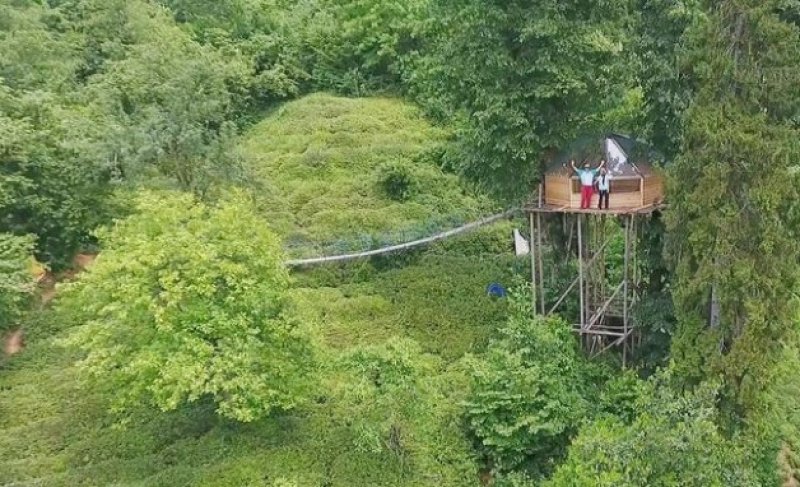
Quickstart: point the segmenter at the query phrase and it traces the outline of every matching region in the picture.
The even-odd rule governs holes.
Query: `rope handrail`
[[[433,235],[425,238],[372,250],[346,254],[331,256],[327,256],[303,259],[296,259],[285,261],[286,267],[299,267],[327,263],[340,262],[390,253],[428,244],[454,236],[495,222],[512,215],[520,209],[518,208],[512,208],[501,213],[495,214],[450,230]]]

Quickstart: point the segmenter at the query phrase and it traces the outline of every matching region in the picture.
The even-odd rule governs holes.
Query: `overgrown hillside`
[[[436,158],[445,140],[445,132],[430,125],[411,105],[393,99],[353,99],[317,94],[286,104],[247,133],[239,150],[256,177],[256,199],[269,225],[282,235],[290,257],[331,255],[407,241],[447,229],[490,210],[489,201],[465,188],[454,175],[443,173]],[[484,297],[486,285],[497,280],[508,282],[512,264],[510,254],[510,230],[506,224],[430,248],[336,266],[302,269],[296,273],[299,312],[308,319],[324,323],[326,336],[338,344],[368,342],[394,335],[415,338],[427,349],[455,359],[476,344],[484,344],[497,317],[498,303]]]
[[[375,98],[352,99],[316,94],[286,104],[249,131],[241,148],[242,155],[258,178],[256,185],[259,203],[268,215],[271,226],[286,239],[289,246],[306,253],[318,250],[339,251],[392,241],[403,240],[450,226],[489,209],[488,200],[470,194],[454,175],[443,173],[440,166],[447,133],[430,125],[413,106],[400,100]],[[318,249],[319,245],[339,243],[339,247]]]
[[[450,365],[468,351],[481,351],[495,327],[504,320],[505,302],[487,297],[483,291],[489,281],[509,282],[514,262],[507,249],[508,232],[505,226],[405,255],[295,272],[290,297],[299,320],[313,324],[323,343],[322,384],[310,402],[293,412],[244,426],[217,419],[210,404],[200,402],[171,413],[156,413],[146,408],[128,413],[125,426],[118,426],[119,417],[106,412],[107,400],[80,383],[72,361],[78,356],[59,345],[74,321],[66,310],[46,310],[33,316],[25,328],[30,330],[28,350],[5,364],[0,380],[0,484],[83,485],[266,485],[328,486],[476,485],[478,468],[455,415],[467,389],[462,367]],[[274,227],[282,237],[308,245],[369,234],[390,235],[419,221],[451,215],[474,216],[487,206],[484,200],[459,185],[455,176],[444,174],[429,156],[443,140],[443,133],[422,120],[413,108],[396,100],[353,100],[316,94],[282,107],[244,136],[240,152],[261,178],[257,199],[266,225]],[[359,372],[347,364],[365,357],[383,357],[412,368],[404,373],[411,382],[386,391],[372,391]],[[414,189],[401,199],[386,191],[382,179],[386,167],[401,168]],[[383,428],[398,428],[399,452],[383,444]]]

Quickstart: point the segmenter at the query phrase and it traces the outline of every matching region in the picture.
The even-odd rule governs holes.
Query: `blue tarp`
[[[488,295],[497,297],[502,298],[506,297],[506,291],[504,287],[497,283],[490,283],[487,287],[486,291]]]

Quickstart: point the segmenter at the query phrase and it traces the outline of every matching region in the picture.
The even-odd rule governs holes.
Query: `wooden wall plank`
[[[663,202],[663,178],[659,176],[652,176],[645,179],[644,184],[640,185],[640,181],[635,179],[627,180],[618,180],[616,186],[612,180],[609,205],[611,209],[624,209],[637,208],[647,205]],[[575,209],[580,208],[581,197],[578,185],[574,179],[562,176],[545,175],[545,192],[544,203],[553,206],[564,206]],[[592,198],[592,207],[596,208],[599,201],[599,194],[594,194]]]

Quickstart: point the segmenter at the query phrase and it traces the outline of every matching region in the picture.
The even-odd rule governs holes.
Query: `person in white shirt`
[[[609,201],[610,183],[611,177],[605,168],[601,167],[597,180],[599,196],[598,201],[598,209],[603,209],[603,205],[605,202],[605,209],[609,209]]]

